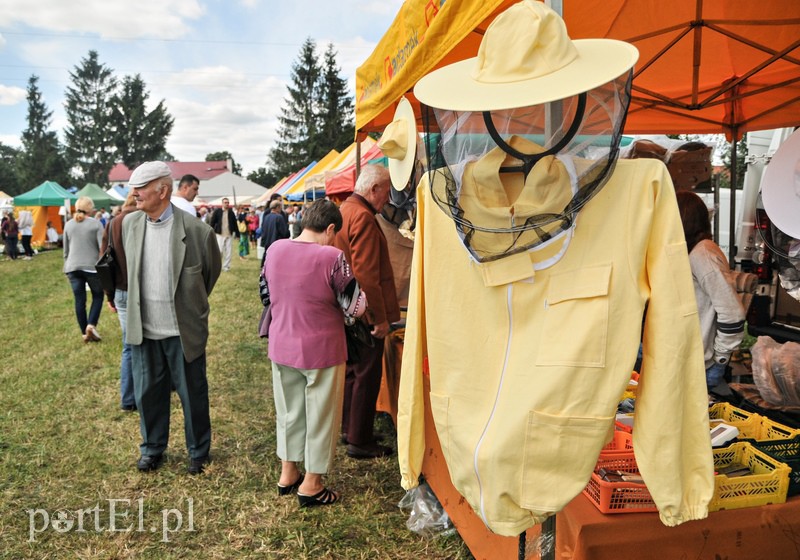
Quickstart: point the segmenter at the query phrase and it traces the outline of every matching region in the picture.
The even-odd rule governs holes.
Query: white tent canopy
[[[199,186],[198,197],[211,201],[218,198],[225,197],[229,198],[231,204],[237,205],[242,204],[243,199],[248,196],[252,198],[262,195],[266,192],[266,188],[258,184],[241,177],[230,172],[225,172],[210,179],[201,181]]]
[[[218,206],[222,206],[222,202],[223,198],[227,198],[233,207],[252,204],[257,197],[254,195],[236,196],[236,201],[234,204],[234,197],[226,195],[206,202],[202,202],[198,205]],[[197,199],[195,199],[195,206],[198,206]]]

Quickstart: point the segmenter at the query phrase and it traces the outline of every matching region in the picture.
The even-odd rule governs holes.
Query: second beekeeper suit
[[[562,19],[540,2],[525,0],[498,16],[486,31],[477,58],[447,66],[423,78],[415,88],[416,98],[433,110],[441,141],[428,160],[435,163],[418,186],[417,224],[398,410],[398,451],[403,487],[417,486],[424,454],[423,361],[429,364],[431,410],[453,484],[493,533],[512,537],[560,510],[585,487],[601,450],[612,435],[617,402],[627,384],[642,334],[645,351],[635,415],[634,445],[638,466],[667,526],[705,517],[714,486],[701,340],[686,247],[672,183],[663,163],[653,160],[616,161],[630,93],[630,71],[638,55],[633,46],[613,40],[570,41]],[[642,317],[646,303],[649,309],[642,333]]]

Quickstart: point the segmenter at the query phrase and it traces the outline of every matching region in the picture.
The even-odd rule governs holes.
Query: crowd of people
[[[263,211],[249,207],[233,208],[226,197],[220,207],[204,213],[193,205],[200,181],[190,174],[181,178],[174,190],[169,166],[162,162],[145,162],[132,172],[127,200],[105,216],[87,196],[76,200],[74,214],[63,227],[63,269],[72,289],[76,321],[85,344],[102,341],[98,326],[104,302],[117,317],[122,335],[119,372],[120,409],[139,416],[141,442],[137,470],[154,471],[161,466],[168,443],[171,391],[178,393],[183,411],[189,474],[200,474],[211,461],[211,425],[205,351],[208,338],[209,297],[221,273],[230,270],[235,238],[240,258],[248,258],[252,249],[259,249],[263,301],[269,308],[264,326],[272,372],[276,415],[277,454],[282,462],[276,485],[280,496],[296,495],[301,508],[336,504],[340,494],[326,487],[323,479],[332,467],[337,442],[345,443],[347,455],[360,460],[388,456],[394,449],[381,443],[373,430],[382,366],[383,338],[389,333],[389,324],[400,317],[385,239],[375,217],[388,199],[391,182],[387,169],[371,165],[364,168],[351,197],[340,206],[328,200],[286,207],[278,194]],[[30,213],[20,212],[18,220],[11,215],[1,226],[8,244],[29,246]],[[374,341],[359,352],[358,361],[349,361],[345,324],[360,321]],[[107,249],[114,254],[112,285],[103,285],[95,264]]]

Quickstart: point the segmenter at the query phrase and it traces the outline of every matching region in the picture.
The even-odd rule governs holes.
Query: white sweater
[[[689,257],[693,280],[703,342],[705,366],[707,368],[715,362],[726,363],[734,349],[738,347],[744,336],[744,327],[745,313],[735,287],[735,283],[726,258],[718,246],[712,240],[701,240],[691,251]]]

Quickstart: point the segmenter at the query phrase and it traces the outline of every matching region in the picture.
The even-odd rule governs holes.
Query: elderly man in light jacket
[[[220,274],[221,260],[214,233],[208,225],[181,212],[176,212],[170,201],[172,186],[169,167],[164,162],[146,162],[135,170],[129,183],[139,212],[131,213],[123,223],[123,236],[128,268],[128,311],[126,340],[132,349],[132,366],[136,404],[140,413],[141,455],[136,467],[141,471],[155,470],[161,465],[169,434],[170,388],[174,386],[182,402],[190,473],[199,474],[210,460],[211,433],[205,351],[208,336],[209,296]]]

